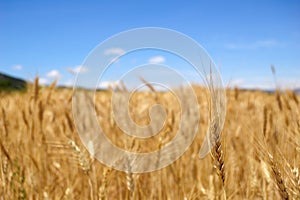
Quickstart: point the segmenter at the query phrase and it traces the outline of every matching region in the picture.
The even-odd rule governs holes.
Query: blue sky
[[[86,57],[93,48],[106,39],[120,32],[135,28],[146,27],[160,27],[172,29],[188,35],[204,47],[220,69],[225,84],[230,86],[270,88],[274,87],[273,77],[270,68],[271,64],[275,65],[278,83],[282,87],[300,87],[300,1],[263,0],[259,1],[203,1],[86,1],[60,1],[56,0],[48,1],[41,1],[29,0],[25,1],[7,0],[0,0],[0,71],[26,79],[31,80],[38,75],[43,83],[51,83],[55,78],[59,78],[59,84],[71,84],[74,78],[72,71],[76,73]],[[120,60],[115,66],[120,68],[124,65],[131,66],[146,63],[155,58],[161,63],[168,65],[172,58],[155,51],[140,55],[136,58],[132,57],[130,62]],[[104,77],[108,81],[115,81],[118,77],[113,72]],[[179,71],[182,67],[175,66]],[[189,79],[196,79],[192,75]]]

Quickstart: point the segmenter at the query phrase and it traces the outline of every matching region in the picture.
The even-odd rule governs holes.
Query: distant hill
[[[298,88],[294,90],[295,93],[300,95],[300,88]]]
[[[27,84],[25,80],[24,80],[7,75],[0,72],[0,91],[7,90],[21,90],[25,89]]]
[[[26,88],[27,84],[27,83],[25,80],[8,75],[0,72],[0,91],[4,91],[19,90],[23,90]],[[300,95],[300,88],[297,88],[293,90],[296,94]],[[269,93],[273,93],[276,91],[274,90],[262,90]],[[70,87],[64,86],[57,86],[60,88],[68,88]],[[248,91],[252,89],[242,89],[240,90],[244,90]],[[100,90],[106,90],[104,89],[97,89]]]

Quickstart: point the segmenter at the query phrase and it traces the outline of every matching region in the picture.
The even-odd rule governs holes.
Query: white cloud
[[[68,68],[67,71],[73,74],[84,73],[88,71],[88,69],[86,67],[82,66],[78,66],[73,68]]]
[[[157,56],[150,58],[148,61],[151,63],[156,64],[165,62],[165,58],[162,56]]]
[[[98,88],[103,89],[107,89],[112,88],[112,89],[116,88],[119,84],[119,81],[103,81],[99,83]]]
[[[243,79],[233,79],[235,80],[230,80],[227,85],[227,87],[225,84],[226,87],[231,88],[238,87],[242,86],[245,82],[245,80]]]
[[[279,88],[286,89],[295,89],[300,88],[300,80],[296,78],[281,78],[283,79],[278,79],[278,83],[277,84]]]
[[[264,40],[256,41],[252,43],[232,43],[225,45],[226,48],[232,50],[248,50],[261,48],[265,48],[279,46],[281,45],[278,41],[270,39],[268,40]]]
[[[68,79],[65,83],[64,81],[64,85],[68,87],[70,87],[74,85],[74,80],[72,79]]]
[[[258,48],[259,47],[269,47],[278,46],[279,44],[280,43],[275,40],[264,40],[262,41],[257,41],[256,44],[255,42],[253,46]]]
[[[248,80],[241,79],[237,79],[229,82],[229,83],[227,87],[235,87],[247,89],[251,89],[270,90],[275,90],[277,86],[279,89],[291,89],[291,90],[295,89],[300,88],[300,80],[299,80],[296,78],[281,78],[277,79],[277,85],[275,83],[272,77],[260,77],[255,80],[253,79],[246,79]]]
[[[57,79],[57,80],[61,79],[62,76],[58,70],[51,70],[51,71],[46,74],[46,75],[48,78]]]
[[[115,55],[119,55],[117,56],[124,54],[125,52],[126,51],[121,48],[111,48],[109,49],[108,49],[104,51],[104,55],[109,55],[107,56]]]
[[[45,85],[49,83],[49,81],[45,78],[39,78],[39,84],[41,85]]]
[[[12,66],[13,69],[16,70],[22,70],[23,68],[23,66],[19,64],[17,65]]]

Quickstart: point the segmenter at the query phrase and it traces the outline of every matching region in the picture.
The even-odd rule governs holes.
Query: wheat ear
[[[91,171],[90,165],[91,165],[90,161],[81,150],[73,140],[70,140],[68,143],[73,149],[74,150],[76,154],[77,160],[80,166],[88,177],[88,182],[90,190],[90,199],[93,200],[93,186],[90,174],[90,169]]]
[[[103,200],[107,199],[106,196],[106,191],[108,183],[108,178],[111,173],[112,169],[110,168],[108,168],[104,170],[103,175],[102,182],[101,180],[101,185],[99,189],[99,200]]]
[[[214,149],[212,152],[213,157],[214,161],[214,167],[217,169],[218,173],[219,176],[222,181],[222,184],[225,185],[225,172],[224,157],[222,149],[222,146],[220,141],[216,142]]]
[[[277,163],[272,155],[261,142],[261,141],[258,140],[258,138],[254,138],[254,141],[257,146],[257,148],[258,152],[262,154],[263,157],[268,157],[267,162],[271,168],[272,174],[275,180],[275,182],[279,191],[281,198],[287,200],[289,199],[289,194],[288,194],[286,186],[283,180],[282,175]],[[262,141],[264,141],[263,139]]]
[[[282,199],[288,200],[289,199],[289,195],[287,191],[287,189],[283,181],[283,179],[280,171],[278,167],[277,166],[277,162],[275,162],[272,155],[270,154],[268,154],[269,162],[273,173],[274,179],[275,177],[276,184],[279,190],[280,196],[281,194]]]

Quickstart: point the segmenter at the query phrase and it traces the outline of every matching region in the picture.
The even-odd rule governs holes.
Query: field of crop
[[[203,159],[199,159],[198,154],[207,130],[209,115],[207,92],[203,88],[194,87],[198,99],[201,116],[198,133],[193,143],[180,159],[167,167],[150,173],[136,174],[122,172],[109,168],[90,156],[80,140],[73,120],[72,109],[72,99],[73,91],[69,89],[56,88],[54,83],[48,87],[37,87],[37,82],[29,87],[26,92],[0,92],[0,200],[19,199],[92,199],[155,199],[159,200],[192,199],[300,199],[300,97],[290,91],[279,92],[272,94],[256,91],[226,90],[227,108],[226,119],[221,139],[209,155]],[[137,140],[123,134],[112,118],[110,102],[111,91],[98,91],[96,95],[96,110],[99,122],[104,131],[114,144],[129,151],[148,152],[161,148],[173,138],[176,133],[180,119],[179,106],[175,98],[171,93],[163,92],[141,92],[133,95],[129,109],[133,120],[140,125],[149,124],[148,107],[156,103],[160,103],[165,107],[167,116],[165,125],[159,134],[147,140]]]

